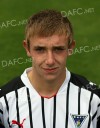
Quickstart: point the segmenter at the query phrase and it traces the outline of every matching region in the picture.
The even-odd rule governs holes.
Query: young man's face
[[[37,78],[42,78],[43,80],[50,81],[57,79],[61,79],[59,78],[65,75],[65,73],[66,61],[69,54],[68,51],[69,51],[68,48],[68,37],[67,37],[64,35],[60,36],[58,35],[54,35],[50,37],[41,37],[31,38],[30,41],[30,48],[28,48],[27,43],[28,42],[24,42],[24,46],[27,52],[28,56],[30,56],[32,59],[33,73],[39,77]],[[70,46],[70,49],[74,47],[73,42]]]

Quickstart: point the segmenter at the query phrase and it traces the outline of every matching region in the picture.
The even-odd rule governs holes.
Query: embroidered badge
[[[16,120],[12,120],[12,124],[17,124],[20,128],[24,128],[23,125],[23,124],[26,119],[23,119],[22,123],[17,122]]]
[[[86,119],[88,115],[78,115],[70,114],[72,118],[75,125],[75,128],[81,128],[82,125]]]

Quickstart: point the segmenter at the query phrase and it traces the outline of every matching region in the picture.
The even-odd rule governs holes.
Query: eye
[[[54,50],[56,52],[63,52],[65,49],[65,47],[55,47]]]
[[[39,53],[41,53],[45,51],[45,48],[43,47],[35,47],[34,50]]]

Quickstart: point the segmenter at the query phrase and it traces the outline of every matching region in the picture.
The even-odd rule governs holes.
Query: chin
[[[48,76],[44,77],[44,80],[50,82],[57,80],[57,77],[52,76],[46,77]]]

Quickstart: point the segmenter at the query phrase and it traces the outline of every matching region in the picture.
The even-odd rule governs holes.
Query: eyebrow
[[[59,46],[52,46],[51,50],[52,49],[58,48],[65,49],[66,49],[66,47],[61,45],[57,45]],[[33,49],[38,49],[40,48],[45,49],[49,49],[45,46],[34,46]]]
[[[46,47],[44,46],[34,46],[33,49],[37,49],[41,48],[46,49]]]

